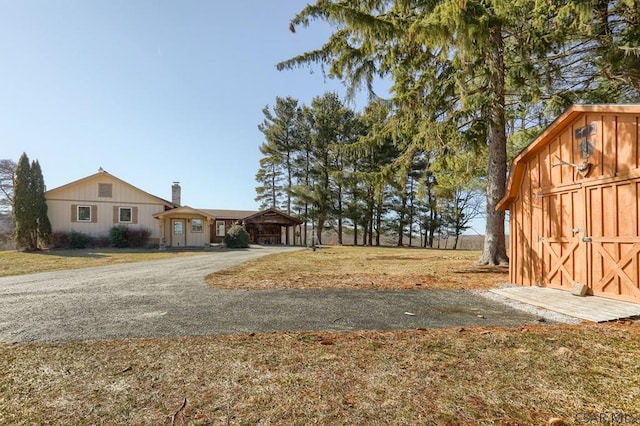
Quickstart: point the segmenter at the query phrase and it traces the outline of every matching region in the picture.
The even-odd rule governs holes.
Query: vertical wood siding
[[[562,127],[550,141],[527,159],[521,179],[517,187],[517,196],[510,205],[510,247],[511,259],[510,278],[513,283],[529,286],[540,285],[570,290],[576,281],[587,284],[592,294],[636,302],[640,302],[640,181],[639,113],[602,114],[591,112],[579,114],[576,118],[558,125]],[[595,134],[588,136],[594,150],[588,161],[593,164],[591,172],[584,178],[570,165],[557,165],[562,161],[581,164],[580,141],[575,139],[575,131],[587,125],[595,125]]]
[[[46,192],[48,208],[48,215],[54,232],[67,232],[76,231],[95,236],[103,236],[108,234],[110,228],[118,222],[118,207],[133,207],[132,215],[133,223],[126,225],[138,228],[144,228],[151,231],[151,239],[160,239],[160,226],[159,221],[153,218],[153,214],[164,211],[164,205],[160,200],[105,173],[95,175],[89,179],[84,180]],[[77,206],[92,206],[92,222],[77,222]],[[104,197],[104,193],[99,193],[100,183],[107,183],[112,185],[112,197]]]

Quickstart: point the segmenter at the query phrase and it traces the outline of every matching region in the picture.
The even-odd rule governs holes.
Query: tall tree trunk
[[[505,232],[504,228],[505,216],[504,211],[497,211],[496,207],[498,203],[505,194],[507,165],[505,119],[505,74],[503,52],[503,43],[501,27],[497,25],[490,29],[490,49],[487,59],[491,75],[491,94],[493,98],[489,107],[490,122],[489,127],[489,161],[487,175],[486,216],[486,229],[483,253],[477,263],[485,265],[496,265],[509,263],[506,251]]]
[[[322,233],[324,225],[325,219],[324,215],[319,215],[317,223],[316,234],[317,241],[319,245],[322,245]]]
[[[307,232],[308,224],[307,220],[308,216],[308,205],[309,204],[305,203],[304,214],[305,221],[304,222],[303,236],[304,240],[304,245],[308,244],[308,237]]]
[[[404,244],[403,243],[403,234],[405,223],[405,217],[406,217],[405,213],[407,201],[407,197],[403,196],[401,198],[401,208],[399,216],[398,227],[398,239],[397,246],[401,248]]]
[[[338,184],[337,188],[338,192],[337,194],[338,200],[337,199],[338,205],[337,217],[338,229],[338,244],[341,245],[343,244],[343,220],[342,213],[343,215],[342,202],[342,186]]]
[[[358,245],[358,225],[356,219],[352,219],[354,226],[354,236],[353,245],[356,246]]]
[[[368,227],[368,222],[365,221],[363,224],[363,232],[362,245],[365,246],[367,245]]]
[[[380,246],[380,242],[382,222],[382,208],[379,206],[376,213],[376,246]]]
[[[291,155],[290,151],[287,151],[286,156],[287,178],[287,214],[291,216],[291,200],[292,180],[292,172]]]

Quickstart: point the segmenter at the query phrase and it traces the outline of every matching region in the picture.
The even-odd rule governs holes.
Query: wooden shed
[[[524,286],[539,286],[570,290],[578,283],[586,284],[589,294],[640,303],[640,105],[575,105],[563,113],[514,159],[505,196],[498,205],[498,209],[510,210],[510,282]]]

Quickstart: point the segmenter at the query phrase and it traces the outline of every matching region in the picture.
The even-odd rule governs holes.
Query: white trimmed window
[[[192,219],[191,222],[191,232],[194,233],[199,233],[203,232],[203,220],[201,219]]]
[[[126,223],[132,223],[133,221],[133,212],[131,207],[120,207],[119,210],[119,222]]]
[[[216,236],[221,237],[225,236],[225,221],[219,220],[217,221],[216,222]]]
[[[83,222],[91,222],[92,218],[91,206],[78,206],[77,209],[77,220]]]

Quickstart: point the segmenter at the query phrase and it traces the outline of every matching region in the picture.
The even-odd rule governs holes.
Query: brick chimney
[[[181,188],[179,182],[173,182],[172,189],[172,203],[178,206],[180,206],[181,202]]]

